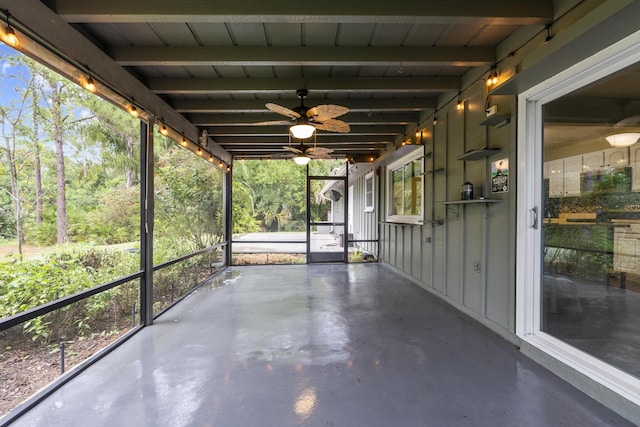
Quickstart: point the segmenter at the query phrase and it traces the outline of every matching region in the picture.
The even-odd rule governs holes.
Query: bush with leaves
[[[51,254],[42,260],[22,260],[10,258],[0,262],[0,317],[7,317],[109,281],[137,270],[138,257],[125,252],[118,252],[92,248],[64,248]],[[119,287],[31,320],[24,324],[24,331],[34,339],[49,342],[81,335],[102,318],[106,310],[111,310],[120,293],[132,290]],[[125,313],[114,313],[114,317],[129,316],[129,306],[121,308]]]

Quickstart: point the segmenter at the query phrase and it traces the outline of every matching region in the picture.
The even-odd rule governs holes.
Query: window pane
[[[542,289],[542,330],[567,343],[638,377],[640,372],[637,356],[640,352],[640,324],[637,320],[640,311],[640,152],[639,134],[635,134],[629,146],[613,146],[604,138],[621,132],[615,123],[639,125],[640,99],[621,99],[617,95],[626,82],[637,78],[640,66],[635,65],[544,105],[544,155],[545,183],[543,236],[544,266]]]
[[[392,215],[403,215],[404,213],[403,207],[404,189],[404,181],[403,176],[404,172],[404,168],[401,168],[392,172],[392,196],[393,200],[392,205]]]
[[[365,209],[372,209],[374,206],[374,200],[373,202],[374,194],[374,187],[373,174],[369,174],[365,179]]]
[[[409,215],[420,215],[422,208],[422,159],[418,160],[414,160],[411,164],[412,175],[411,176],[411,202],[409,210]]]

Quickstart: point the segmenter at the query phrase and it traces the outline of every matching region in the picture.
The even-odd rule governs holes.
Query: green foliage
[[[234,233],[246,233],[257,232],[261,230],[260,226],[260,222],[256,219],[254,214],[252,194],[251,188],[247,186],[245,182],[233,179],[233,224],[232,228]]]
[[[304,225],[306,221],[306,168],[296,164],[289,160],[274,160],[270,161],[254,160],[245,160],[234,163],[233,212],[233,233],[239,233],[255,231],[254,223],[249,218],[259,221],[261,230],[266,231],[304,231]],[[339,160],[332,160],[322,161],[314,160],[309,165],[309,171],[311,175],[320,176],[328,176],[333,169],[341,166],[343,162]],[[328,203],[322,212],[316,212],[320,217],[324,216],[329,208]],[[319,181],[311,184],[321,185]]]
[[[96,243],[105,244],[116,244],[139,240],[140,230],[140,198],[138,186],[133,188],[116,190],[108,193],[102,196],[98,205],[99,208],[87,214],[86,223],[88,227],[82,234],[89,240]]]
[[[0,263],[0,317],[7,317],[109,281],[137,270],[138,257],[129,253],[90,248],[63,248],[52,253],[43,260],[20,260],[10,258]],[[99,321],[105,310],[113,304],[120,294],[127,291],[127,287],[119,287],[29,321],[24,324],[24,331],[34,339],[48,342],[84,334],[94,323]]]
[[[207,247],[220,241],[223,235],[222,194],[223,171],[206,161],[179,147],[175,148],[160,155],[156,165],[155,222],[155,236],[177,240],[185,239],[191,244],[189,252]]]
[[[212,265],[219,261],[219,250],[213,250],[189,258],[173,265],[155,271],[153,280],[154,294],[154,312],[158,312],[180,297],[184,295],[212,274]],[[189,252],[190,243],[184,240],[177,240],[162,238],[154,240],[154,265],[177,258],[182,255]]]
[[[33,243],[40,245],[47,246],[52,245],[56,243],[56,233],[57,233],[55,221],[55,217],[51,218],[53,219],[48,218],[39,224],[35,224],[27,228],[26,229],[26,236],[27,240]]]
[[[0,239],[8,239],[15,238],[16,236],[15,219],[12,214],[9,210],[5,209],[0,206]]]

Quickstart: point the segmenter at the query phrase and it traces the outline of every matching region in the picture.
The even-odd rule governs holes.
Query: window
[[[387,214],[387,220],[391,222],[414,223],[420,223],[423,218],[422,199],[423,201],[423,149],[421,147],[406,156],[388,165],[387,173],[388,191]]]
[[[374,178],[375,172],[371,171],[365,175],[364,182],[364,198],[365,196],[364,205],[364,212],[373,212],[375,207],[374,202],[374,195],[375,197],[374,188]]]

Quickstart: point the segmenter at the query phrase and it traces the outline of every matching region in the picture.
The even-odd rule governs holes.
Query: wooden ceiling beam
[[[113,59],[123,66],[395,66],[400,67],[423,66],[453,66],[466,67],[488,65],[496,63],[495,49],[491,47],[370,47],[304,46],[300,47],[288,46],[284,47],[264,46],[190,46],[184,47],[162,46],[113,46],[109,52]]]
[[[353,78],[285,79],[271,78],[152,78],[147,81],[147,85],[152,92],[159,94],[213,94],[217,93],[228,94],[233,92],[238,93],[256,94],[260,93],[271,94],[282,92],[290,92],[295,93],[296,89],[307,88],[311,94],[315,91],[328,93],[333,92],[359,92],[370,93],[374,92],[391,93],[434,93],[452,91],[459,91],[461,79],[450,77],[355,77]]]
[[[464,23],[474,20],[483,19],[504,25],[521,25],[544,24],[553,18],[553,0],[532,0],[524,1],[502,0],[449,0],[445,2],[430,1],[398,0],[391,2],[384,0],[325,1],[311,6],[307,3],[284,0],[247,0],[240,2],[236,0],[223,0],[157,1],[152,3],[127,0],[57,0],[50,3],[55,12],[71,23],[115,23],[192,22],[289,23],[337,23],[341,22],[402,23],[425,23],[429,24]]]

